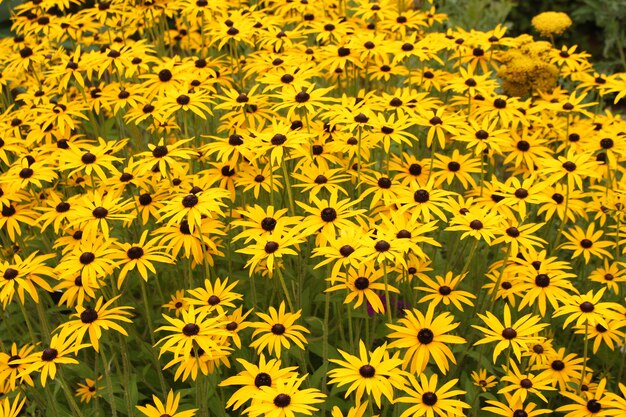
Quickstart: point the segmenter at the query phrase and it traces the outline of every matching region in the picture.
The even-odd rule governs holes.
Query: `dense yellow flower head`
[[[559,35],[572,25],[572,21],[567,14],[560,12],[551,12],[538,13],[531,21],[532,26],[543,36]]]

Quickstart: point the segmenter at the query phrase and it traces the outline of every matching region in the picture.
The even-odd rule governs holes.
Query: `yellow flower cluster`
[[[572,25],[572,21],[568,15],[562,12],[555,12],[551,11],[538,14],[531,21],[532,26],[543,36],[561,35],[564,31]]]
[[[506,94],[513,96],[524,96],[529,94],[534,91],[550,91],[556,84],[558,76],[558,70],[549,60],[549,54],[551,50],[551,46],[548,42],[540,41],[534,41],[530,35],[523,35],[515,39],[516,44],[501,55],[500,60],[503,64],[498,71],[498,76],[503,79],[503,89]]]

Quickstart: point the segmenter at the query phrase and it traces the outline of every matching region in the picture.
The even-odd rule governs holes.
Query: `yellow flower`
[[[531,21],[532,26],[543,36],[559,35],[572,25],[572,21],[567,14],[560,12],[544,12],[537,15]]]

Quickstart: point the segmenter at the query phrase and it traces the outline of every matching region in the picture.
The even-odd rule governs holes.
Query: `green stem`
[[[280,268],[276,268],[279,280],[285,296],[288,305],[290,310],[290,312],[294,312],[294,307],[287,287],[284,278],[283,274]]]
[[[383,260],[384,281],[384,285],[385,289],[384,290],[385,294],[386,308],[388,322],[391,323],[393,322],[392,313],[392,308],[390,299],[389,288],[387,268],[386,262],[384,261]]]
[[[105,381],[107,385],[107,393],[111,409],[111,417],[117,417],[117,411],[115,403],[115,399],[113,393],[113,386],[110,374],[109,366],[109,362],[106,355],[105,350],[105,346],[101,346],[100,353],[102,357],[104,374],[105,374]]]

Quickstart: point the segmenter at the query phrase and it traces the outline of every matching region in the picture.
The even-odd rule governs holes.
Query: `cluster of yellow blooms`
[[[618,103],[626,94],[626,74],[598,74],[584,52],[523,36],[510,38],[502,24],[487,32],[444,27],[447,17],[430,1],[418,6],[404,0],[224,0],[30,0],[14,8],[13,37],[0,39],[0,417],[34,415],[186,417],[201,416],[293,417],[297,415],[435,417],[477,416],[530,417],[562,413],[567,417],[626,416],[626,265],[626,121],[601,103]],[[532,20],[540,34],[554,37],[570,25],[569,17],[549,13]]]

